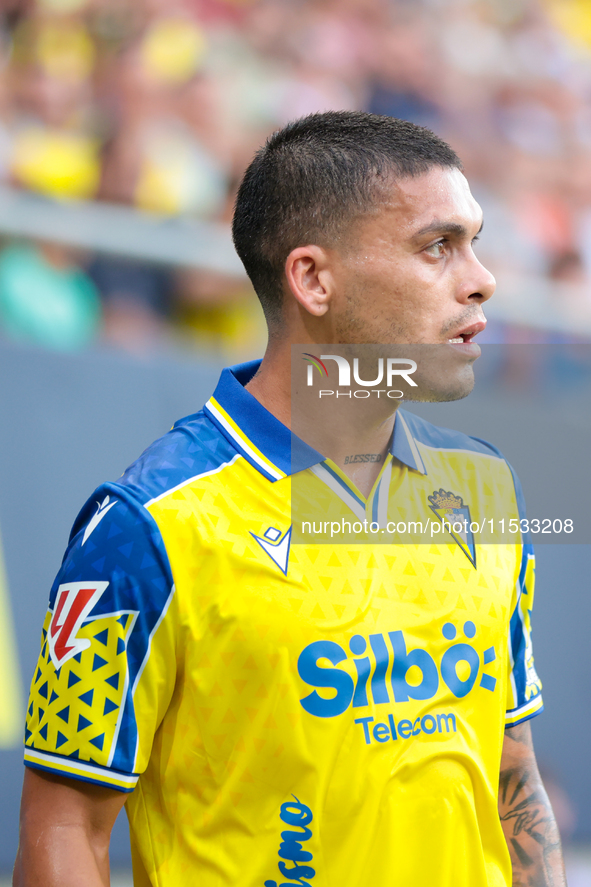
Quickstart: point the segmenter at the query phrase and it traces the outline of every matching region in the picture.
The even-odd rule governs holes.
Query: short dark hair
[[[286,258],[295,247],[312,243],[326,247],[333,246],[356,218],[372,209],[381,198],[380,186],[394,177],[403,178],[417,177],[435,167],[462,169],[461,161],[450,146],[430,130],[404,120],[362,112],[332,111],[310,115],[295,121],[273,134],[256,154],[245,173],[237,194],[232,230],[235,248],[258,295],[269,324],[274,325],[281,315],[283,270]]]

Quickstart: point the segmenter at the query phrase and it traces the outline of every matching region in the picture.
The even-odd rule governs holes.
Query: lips
[[[475,322],[460,329],[456,332],[454,336],[448,339],[448,344],[466,344],[472,342],[475,336],[486,328],[486,320],[483,320]]]

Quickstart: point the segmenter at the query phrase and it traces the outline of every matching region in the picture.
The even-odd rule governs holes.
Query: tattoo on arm
[[[560,838],[552,809],[538,772],[528,732],[520,731],[518,727],[507,729],[499,786],[499,813],[513,865],[513,887],[565,887],[566,883],[563,868]]]
[[[509,769],[501,773],[501,799],[508,809],[501,817],[502,822],[510,823],[509,834],[511,844],[522,866],[532,866],[534,862],[526,850],[527,841],[526,836],[532,839],[545,850],[553,848],[553,842],[548,842],[548,825],[553,823],[553,817],[549,809],[544,791],[528,791],[528,777],[518,771]]]

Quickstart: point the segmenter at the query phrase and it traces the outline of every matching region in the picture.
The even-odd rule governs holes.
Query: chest
[[[243,701],[248,697],[253,703],[276,692],[290,695],[289,709],[322,718],[342,714],[346,709],[447,696],[453,702],[477,691],[494,690],[506,651],[509,618],[514,606],[519,546],[479,545],[475,567],[462,545],[450,536],[447,541],[424,544],[325,544],[295,542],[289,498],[279,495],[264,500],[244,489],[241,501],[216,503],[214,495],[206,512],[202,495],[199,508],[159,518],[175,580],[190,669],[206,697],[215,692],[223,673]]]

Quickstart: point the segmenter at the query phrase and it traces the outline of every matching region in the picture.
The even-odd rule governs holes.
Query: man
[[[488,444],[431,426],[376,395],[366,400],[361,422],[349,418],[334,431],[335,407],[318,397],[309,439],[290,438],[291,346],[297,342],[296,365],[321,372],[351,359],[355,378],[369,378],[363,343],[382,343],[389,372],[424,362],[393,355],[399,346],[438,347],[446,372],[423,371],[425,398],[448,399],[468,394],[478,350],[472,339],[485,325],[482,307],[495,285],[472,251],[483,220],[453,151],[434,134],[406,122],[354,112],[312,115],[275,134],[248,168],[237,199],[233,237],[269,322],[269,345],[263,362],[226,370],[204,411],[180,421],[115,483],[102,486],[80,513],[52,593],[28,711],[21,838],[15,877],[16,887],[108,885],[108,844],[111,827],[125,800],[130,821],[135,885],[241,885],[411,885],[468,887],[565,884],[558,831],[536,767],[528,720],[543,708],[529,640],[534,565],[527,540],[484,546],[444,518],[485,515],[488,501],[515,520],[523,514],[519,487],[504,459]],[[300,537],[292,544],[291,492],[300,481],[313,500],[345,517],[366,516],[362,539],[339,546]],[[371,526],[386,528],[401,513],[427,512],[444,533],[435,544],[371,543]],[[318,432],[324,409],[333,418]]]

